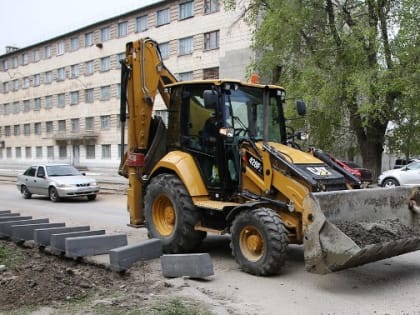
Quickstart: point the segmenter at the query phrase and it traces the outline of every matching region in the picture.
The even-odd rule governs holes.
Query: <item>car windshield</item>
[[[225,107],[226,111],[225,116],[227,127],[232,127],[236,129],[240,129],[247,130],[249,136],[257,140],[262,140],[264,135],[264,117],[263,94],[263,89],[244,86],[242,86],[237,89],[232,89],[225,99]],[[278,113],[280,99],[273,91],[272,96],[270,94],[269,104],[269,108],[267,120],[268,124],[268,141],[272,141],[281,142],[281,129],[279,125],[279,111]]]
[[[79,171],[74,167],[70,165],[56,165],[52,166],[46,166],[48,176],[75,176],[80,175]]]
[[[413,162],[409,164],[405,167],[409,170],[413,170],[420,169],[420,162]]]

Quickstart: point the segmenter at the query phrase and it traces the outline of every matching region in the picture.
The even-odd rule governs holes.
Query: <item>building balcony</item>
[[[99,135],[99,133],[93,131],[85,130],[87,131],[69,132],[60,132],[56,133],[53,137],[54,140],[58,143],[68,142],[72,144],[95,144],[97,139]]]

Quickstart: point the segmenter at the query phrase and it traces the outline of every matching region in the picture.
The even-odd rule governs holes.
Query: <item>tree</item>
[[[281,69],[277,83],[287,87],[289,98],[304,98],[310,110],[307,118],[310,125],[314,145],[328,151],[349,150],[354,152],[355,145],[342,146],[343,143],[356,143],[365,167],[372,169],[374,176],[380,174],[382,154],[388,122],[399,115],[400,104],[403,100],[405,86],[395,74],[401,72],[396,43],[402,30],[402,12],[410,12],[419,6],[415,0],[258,0],[242,1],[226,0],[226,5],[231,8],[243,8],[243,16],[248,22],[258,26],[255,31],[253,47],[259,57],[253,66],[260,74],[273,73],[273,64],[276,69]],[[407,33],[413,34],[412,28],[417,28],[418,24],[406,22]],[[412,53],[405,51],[408,59],[412,58]],[[407,42],[402,40],[402,46]],[[408,14],[405,21],[409,21]]]

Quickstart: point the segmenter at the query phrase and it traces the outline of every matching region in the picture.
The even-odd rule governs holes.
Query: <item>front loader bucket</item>
[[[332,272],[403,254],[420,249],[420,206],[420,193],[417,188],[380,188],[318,193],[309,194],[304,201],[304,218],[310,223],[304,226],[304,245],[305,269],[310,272],[321,274]]]

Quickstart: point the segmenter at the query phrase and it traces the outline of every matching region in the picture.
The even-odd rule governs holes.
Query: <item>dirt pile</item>
[[[383,220],[375,222],[358,222],[342,221],[334,223],[338,228],[351,238],[356,244],[362,248],[373,244],[382,243],[414,237],[420,237],[420,233],[415,231],[410,227],[403,224],[397,219],[391,220]]]
[[[133,302],[140,303],[146,300],[149,293],[153,291],[156,295],[165,285],[161,282],[157,282],[152,278],[153,271],[148,269],[148,265],[141,266],[142,274],[134,276],[129,274],[122,275],[99,267],[72,260],[41,253],[37,249],[27,248],[22,248],[11,242],[0,241],[0,247],[5,248],[13,252],[18,252],[22,259],[21,263],[11,266],[0,272],[0,311],[13,309],[25,305],[47,305],[54,301],[61,302],[83,299],[88,296],[94,296],[99,299],[111,292],[115,295],[125,296],[128,304]],[[119,304],[125,302],[120,300]]]

